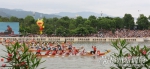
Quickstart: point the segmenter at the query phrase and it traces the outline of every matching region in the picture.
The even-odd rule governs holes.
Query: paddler
[[[80,55],[84,55],[85,53],[85,49],[83,49],[80,54]]]
[[[53,46],[53,43],[51,42],[48,43],[50,44],[48,45]]]
[[[100,56],[100,50],[98,50],[97,53],[98,56]]]
[[[57,44],[58,50],[62,50],[62,48],[59,44],[58,46]]]
[[[57,50],[56,47],[52,47],[52,50],[56,52],[57,54]]]
[[[62,52],[64,52],[65,48],[66,50],[65,43],[63,43],[61,44],[62,48]]]
[[[73,46],[72,54],[75,55],[78,53],[77,49],[74,47]]]
[[[94,50],[89,53],[94,54],[96,53],[96,48],[97,50],[96,46],[92,46],[93,49]]]
[[[62,55],[63,54],[63,50],[61,50],[60,52],[59,50],[59,55]]]
[[[49,46],[48,45],[47,50],[51,50],[51,47]]]
[[[66,50],[65,53],[65,55],[70,55],[70,51],[68,50]]]
[[[69,51],[70,53],[72,49],[72,45],[69,45],[68,47]]]
[[[49,49],[45,54],[45,55],[49,55],[50,51]]]
[[[41,50],[42,49],[38,48],[36,54],[40,54],[41,56]]]
[[[56,50],[53,50],[52,53],[52,55],[56,55],[57,51],[56,53]]]
[[[62,55],[63,51],[61,46],[58,44],[57,47],[57,53],[59,53],[59,55]]]

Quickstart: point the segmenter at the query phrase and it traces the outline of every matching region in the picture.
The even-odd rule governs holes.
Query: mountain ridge
[[[22,9],[14,9],[0,8],[0,16],[5,17],[9,17],[14,16],[18,18],[24,18],[29,15],[34,17],[36,19],[43,17],[47,18],[51,18],[55,17],[60,18],[66,16],[71,17],[69,18],[74,18],[78,16],[80,16],[84,18],[88,18],[89,16],[93,15],[97,17],[100,17],[111,16],[103,13],[98,13],[86,11],[78,12],[72,13],[74,12],[61,12],[53,14],[49,14],[37,12],[30,11],[26,11]]]
[[[24,18],[29,15],[35,17],[35,19],[37,19],[41,17],[41,14],[43,17],[50,18],[55,17],[59,17],[60,19],[61,16],[53,14],[46,14],[37,12],[33,13],[32,11],[25,11],[21,9],[17,10],[19,9],[15,10],[17,9],[12,9],[0,8],[0,13],[1,11],[0,16],[5,17],[9,17],[14,16],[20,18]],[[3,12],[3,13],[2,14],[2,12]],[[5,15],[4,16],[4,14],[5,14]],[[7,14],[7,15],[6,16],[6,14]]]

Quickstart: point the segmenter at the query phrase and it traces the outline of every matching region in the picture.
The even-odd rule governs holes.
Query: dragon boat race
[[[89,0],[1,0],[0,5],[0,69],[150,69],[150,10],[149,8],[150,4],[150,0]]]
[[[37,69],[39,68],[46,67],[45,69],[64,69],[93,69],[91,68],[98,69],[102,69],[106,68],[109,69],[110,67],[113,63],[104,61],[101,61],[101,58],[104,57],[111,57],[110,55],[117,51],[116,50],[113,46],[112,47],[111,41],[76,41],[51,41],[53,42],[48,41],[36,40],[36,38],[33,39],[35,40],[29,40],[29,39],[27,36],[26,39],[24,39],[22,37],[22,42],[16,39],[20,37],[1,37],[1,42],[0,47],[1,51],[0,54],[1,56],[5,56],[5,52],[2,50],[6,50],[6,46],[12,46],[10,45],[16,42],[19,42],[20,46],[23,42],[23,40],[27,41],[25,43],[29,48],[29,50],[27,51],[34,53],[35,55],[36,53],[38,58],[42,58],[42,60],[46,60],[45,62],[40,65]],[[133,46],[140,45],[142,48],[144,45],[149,46],[150,46],[149,41],[136,41],[133,39],[129,41],[128,40],[129,46]],[[97,54],[91,53],[93,50],[93,48],[95,45],[97,50],[96,53]],[[72,47],[72,49],[70,51],[69,48],[70,44]],[[0,63],[8,61],[6,60],[2,61]],[[38,54],[38,50],[40,50],[40,54]],[[74,52],[74,50],[77,50],[77,52]],[[24,49],[20,49],[20,51],[22,50]],[[38,38],[40,39],[39,36]],[[60,49],[59,47],[60,44]],[[57,53],[54,52],[56,51]],[[137,39],[139,39],[138,37]],[[100,54],[99,52],[100,50]]]

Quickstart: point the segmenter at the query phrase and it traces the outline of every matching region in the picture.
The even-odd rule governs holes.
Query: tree
[[[100,19],[99,26],[103,29],[110,30],[111,28],[111,24],[110,19],[105,18],[101,20]]]
[[[92,27],[89,25],[87,25],[86,28],[88,30],[89,34],[96,33],[96,30]]]
[[[77,33],[80,37],[80,35],[83,36],[89,34],[89,31],[84,27],[80,27],[76,28],[76,35]]]
[[[32,31],[30,33],[34,34],[38,34],[36,33],[39,32],[39,28],[36,24],[32,24],[30,27],[30,31]]]
[[[150,21],[150,16],[148,18]]]
[[[13,16],[10,17],[10,22],[18,22],[19,20],[17,17]]]
[[[124,26],[125,27],[129,29],[134,29],[134,19],[131,14],[125,14],[123,18],[123,22]]]
[[[119,17],[115,17],[114,19],[115,21],[116,29],[119,29],[124,28],[123,21],[123,19]]]
[[[26,26],[30,26],[32,24],[36,24],[36,23],[33,17],[31,16],[26,16],[24,20],[24,25]]]
[[[56,32],[57,37],[58,35],[60,35],[58,36],[63,35],[64,31],[62,26],[58,28],[57,27]]]
[[[95,16],[91,15],[90,17],[89,15],[88,21],[89,19],[91,23],[90,24],[91,26],[97,28],[98,22]]]
[[[49,35],[52,35],[53,33],[52,29],[48,29],[44,31],[46,32],[45,33]]]
[[[23,18],[19,18],[18,20],[20,24],[23,24],[24,23],[24,19]]]
[[[139,18],[137,19],[138,29],[144,30],[142,29],[148,29],[149,25],[150,25],[148,21],[148,18],[142,14],[141,14]]]
[[[5,17],[2,17],[1,20],[1,22],[9,22],[9,18]]]
[[[86,20],[84,24],[85,25],[91,25],[91,21],[90,20]]]
[[[79,24],[81,25],[82,24],[83,26],[84,22],[84,21],[82,17],[80,16],[78,16],[75,21],[76,21],[76,25],[75,23],[76,28]]]
[[[76,26],[72,23],[69,24],[69,29],[71,30],[76,28]]]

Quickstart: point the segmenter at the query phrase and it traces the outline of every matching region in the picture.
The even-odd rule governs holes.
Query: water
[[[9,25],[12,29],[14,32],[14,34],[19,34],[19,23],[17,22],[0,22],[0,32],[5,32],[3,31],[7,30],[7,25]]]
[[[100,62],[100,57],[91,57],[75,56],[71,56],[67,57],[59,57],[49,58],[51,57],[47,58],[43,58],[42,60],[46,60],[46,62],[45,62],[38,67],[37,69],[39,69],[43,67],[46,67],[46,69],[110,69],[109,66],[111,65],[102,65]],[[76,42],[72,45],[78,47],[85,46],[83,47],[87,50],[85,51],[90,51],[93,49],[91,48],[93,45],[98,47],[96,48],[98,49],[102,52],[104,52],[104,51],[109,49],[110,51],[111,49],[111,52],[105,56],[108,56],[117,50],[114,49],[116,48],[113,48],[110,44],[112,43],[106,42]],[[133,42],[128,45],[130,46],[134,46],[139,44],[141,47],[145,46],[143,45],[150,46],[149,42]],[[4,55],[4,52],[1,50],[0,51],[0,55]],[[4,46],[0,46],[0,49],[6,49],[5,48]]]

